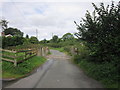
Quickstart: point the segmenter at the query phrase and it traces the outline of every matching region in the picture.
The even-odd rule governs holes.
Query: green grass
[[[50,53],[49,51],[47,55],[51,55],[51,51]]]
[[[60,47],[62,48],[51,48],[49,49],[57,50],[64,53],[68,55],[70,55],[70,53],[65,50],[64,47]]]
[[[118,88],[118,85],[120,85],[120,82],[118,82],[118,76],[119,78],[118,71],[117,72],[116,67],[111,63],[96,64],[96,63],[85,61],[87,60],[81,60],[78,65],[84,70],[87,75],[99,81],[103,84],[105,88]]]
[[[63,47],[61,48],[52,48],[52,47],[49,49],[57,50],[61,52],[65,52],[64,48]]]
[[[47,60],[43,57],[37,56],[35,56],[33,57],[28,60],[24,61],[24,62],[19,64],[15,67],[14,68],[14,64],[9,62],[3,61],[2,64],[2,77],[5,78],[18,78],[23,76],[29,73],[36,68],[45,62]]]

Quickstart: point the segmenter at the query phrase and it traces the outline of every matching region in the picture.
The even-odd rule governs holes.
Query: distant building
[[[4,32],[1,32],[1,36],[9,37],[13,37],[13,35],[9,34],[7,35],[6,36]]]
[[[14,37],[10,34],[6,35],[4,36],[6,37]]]

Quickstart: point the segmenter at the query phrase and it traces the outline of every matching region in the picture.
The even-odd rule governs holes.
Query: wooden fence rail
[[[35,48],[34,47],[32,48],[18,49],[14,50],[16,49],[12,50],[13,49],[9,50],[3,49],[0,48],[0,51],[2,51],[2,60],[7,61],[15,64],[14,65],[14,66],[18,66],[16,65],[23,62],[26,60],[27,60],[32,57],[38,55],[39,52],[39,56],[43,56],[47,55],[47,54],[49,51],[48,47],[43,47],[37,48],[39,47]]]

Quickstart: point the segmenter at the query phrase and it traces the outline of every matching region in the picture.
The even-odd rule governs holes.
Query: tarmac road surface
[[[52,54],[48,56],[48,61],[43,65],[39,68],[38,68],[36,72],[29,76],[24,78],[17,81],[12,82],[7,84],[8,85],[4,85],[6,89],[7,88],[103,88],[103,87],[100,83],[95,80],[91,78],[86,75],[85,74],[81,69],[72,63],[71,63],[69,59],[70,59],[70,57],[63,53],[56,50],[51,50],[51,52]]]

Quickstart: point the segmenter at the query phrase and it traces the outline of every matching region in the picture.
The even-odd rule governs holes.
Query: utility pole
[[[52,34],[52,39],[53,37],[53,32]]]
[[[36,28],[36,37],[38,40],[38,30]]]

